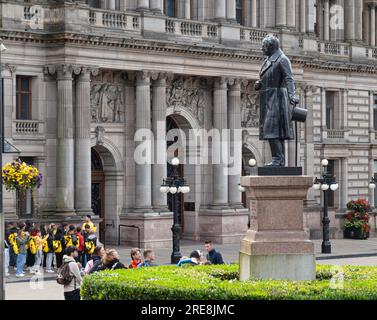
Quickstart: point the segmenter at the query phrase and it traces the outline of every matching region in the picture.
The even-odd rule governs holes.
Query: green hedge
[[[331,279],[336,272],[333,266],[317,265],[317,279],[313,281],[302,281],[298,282],[270,280],[251,280],[243,282],[238,281],[238,265],[223,265],[221,266],[207,266],[185,267],[168,266],[122,270],[100,272],[87,276],[84,280],[81,290],[82,297],[86,300],[191,300],[205,300],[209,299],[222,300],[271,300],[276,299],[303,300],[377,299],[377,267],[345,266],[340,268],[344,277],[343,288],[331,288],[330,283]]]

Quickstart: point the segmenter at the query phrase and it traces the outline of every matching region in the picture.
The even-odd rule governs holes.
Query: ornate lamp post
[[[323,240],[321,248],[322,248],[321,252],[326,254],[331,252],[331,245],[329,233],[329,228],[330,220],[328,216],[328,193],[332,191],[336,191],[339,186],[335,179],[337,178],[327,171],[328,161],[326,158],[321,161],[321,165],[324,169],[322,173],[320,178],[315,178],[313,186],[314,190],[323,190],[323,217],[322,221],[323,229]]]
[[[184,178],[179,177],[178,173],[179,159],[174,157],[171,162],[173,166],[173,176],[165,178],[159,190],[163,193],[168,193],[172,194],[173,200],[173,208],[174,220],[172,228],[171,228],[173,236],[173,251],[171,255],[171,264],[177,264],[182,256],[180,252],[180,235],[179,212],[179,205],[178,201],[179,193],[185,194],[190,192],[190,187],[186,183]]]

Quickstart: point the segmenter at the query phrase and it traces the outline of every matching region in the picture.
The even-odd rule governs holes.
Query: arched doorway
[[[105,241],[105,206],[105,177],[102,160],[98,152],[93,148],[91,150],[91,161],[92,179],[91,188],[92,206],[93,214],[100,217],[99,236],[100,241],[104,243]]]

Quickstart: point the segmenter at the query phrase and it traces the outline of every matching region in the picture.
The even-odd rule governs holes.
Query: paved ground
[[[332,240],[332,254],[321,254],[321,240],[314,240],[317,263],[321,264],[344,265],[372,265],[377,266],[377,238],[365,240],[350,240],[346,239]],[[45,274],[40,277],[29,275],[21,279],[16,278],[13,273],[7,280],[6,289],[6,300],[60,300],[64,298],[62,287],[55,282],[56,274]],[[225,261],[229,263],[238,261],[238,256],[239,244],[233,244],[231,245],[219,245],[215,247],[222,252]],[[191,251],[197,249],[204,250],[202,242],[186,241],[181,241],[181,253],[184,255],[189,255]],[[157,264],[169,264],[170,260],[171,248],[164,248],[156,250]],[[119,251],[122,262],[129,263],[129,247],[114,247]]]

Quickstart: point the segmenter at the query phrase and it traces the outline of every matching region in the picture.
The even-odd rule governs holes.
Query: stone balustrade
[[[319,42],[318,45],[318,51],[323,54],[335,56],[348,57],[350,57],[350,44],[335,42]]]
[[[205,23],[197,21],[178,19],[167,18],[165,21],[165,29],[166,33],[185,36],[207,38],[218,39],[219,34],[218,32],[218,28],[217,24],[213,23]]]
[[[14,120],[13,123],[13,137],[15,138],[24,136],[30,138],[30,136],[35,137],[33,138],[43,136],[44,132],[44,124],[42,121],[36,120]]]
[[[327,129],[327,130],[324,135],[324,139],[331,140],[335,140],[339,142],[340,141],[344,140],[348,140],[348,136],[349,130],[343,129]]]
[[[254,29],[248,28],[240,28],[240,40],[250,42],[254,44],[261,44],[263,39],[271,32],[269,32],[265,30],[259,29],[252,28]]]
[[[123,30],[140,31],[140,27],[139,16],[135,14],[131,14],[117,11],[113,11],[96,9],[91,9],[89,13],[89,24],[96,27],[100,27],[114,29]]]

